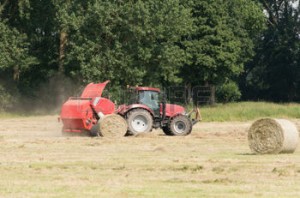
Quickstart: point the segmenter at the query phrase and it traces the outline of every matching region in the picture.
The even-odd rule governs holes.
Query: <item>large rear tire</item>
[[[143,109],[136,109],[131,111],[127,114],[127,118],[128,130],[127,135],[136,135],[136,134],[149,132],[152,130],[153,124],[153,119],[150,113],[147,111]]]
[[[164,131],[166,135],[179,136],[185,136],[191,133],[192,129],[192,123],[190,119],[187,116],[183,115],[179,115],[174,118],[173,118],[168,127],[168,129],[166,132]]]

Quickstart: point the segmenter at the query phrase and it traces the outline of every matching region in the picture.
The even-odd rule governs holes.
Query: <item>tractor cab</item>
[[[161,108],[164,101],[162,95],[162,94],[158,88],[143,87],[133,87],[135,88],[130,88],[127,92],[127,98],[125,103],[128,105],[133,105],[131,104],[140,105],[147,108],[152,112],[154,117],[160,117],[161,115]]]
[[[138,99],[138,103],[144,105],[145,105],[151,109],[153,111],[154,117],[159,117],[161,116],[160,112],[161,106],[163,102],[161,95],[161,93],[159,89],[152,88],[138,87],[140,88],[136,88]]]

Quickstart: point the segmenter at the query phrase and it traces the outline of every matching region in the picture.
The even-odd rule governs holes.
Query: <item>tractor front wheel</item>
[[[164,129],[164,131],[166,135],[180,136],[184,136],[190,134],[192,130],[192,123],[190,119],[187,116],[183,115],[179,115],[174,118],[173,118],[168,127],[167,134]]]
[[[130,111],[127,115],[128,131],[127,135],[135,135],[139,133],[151,132],[153,125],[153,119],[150,113],[147,111],[143,109],[137,109]]]

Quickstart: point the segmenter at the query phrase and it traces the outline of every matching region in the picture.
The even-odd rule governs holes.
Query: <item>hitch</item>
[[[194,107],[193,110],[192,109],[189,113],[185,114],[191,119],[193,125],[194,125],[198,122],[202,120],[202,116],[199,108],[198,107]],[[193,119],[192,115],[195,114],[194,118]]]

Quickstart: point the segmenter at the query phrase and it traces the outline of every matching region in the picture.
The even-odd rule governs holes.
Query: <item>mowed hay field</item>
[[[266,155],[252,155],[248,146],[247,137],[247,130],[253,122],[204,122],[196,125],[191,135],[184,137],[167,137],[159,130],[149,134],[135,137],[127,137],[116,139],[81,137],[63,137],[60,132],[61,124],[57,122],[57,116],[43,116],[39,117],[15,118],[0,118],[0,197],[300,197],[300,151],[299,146],[294,154]],[[299,126],[300,120],[294,119],[293,121]]]

